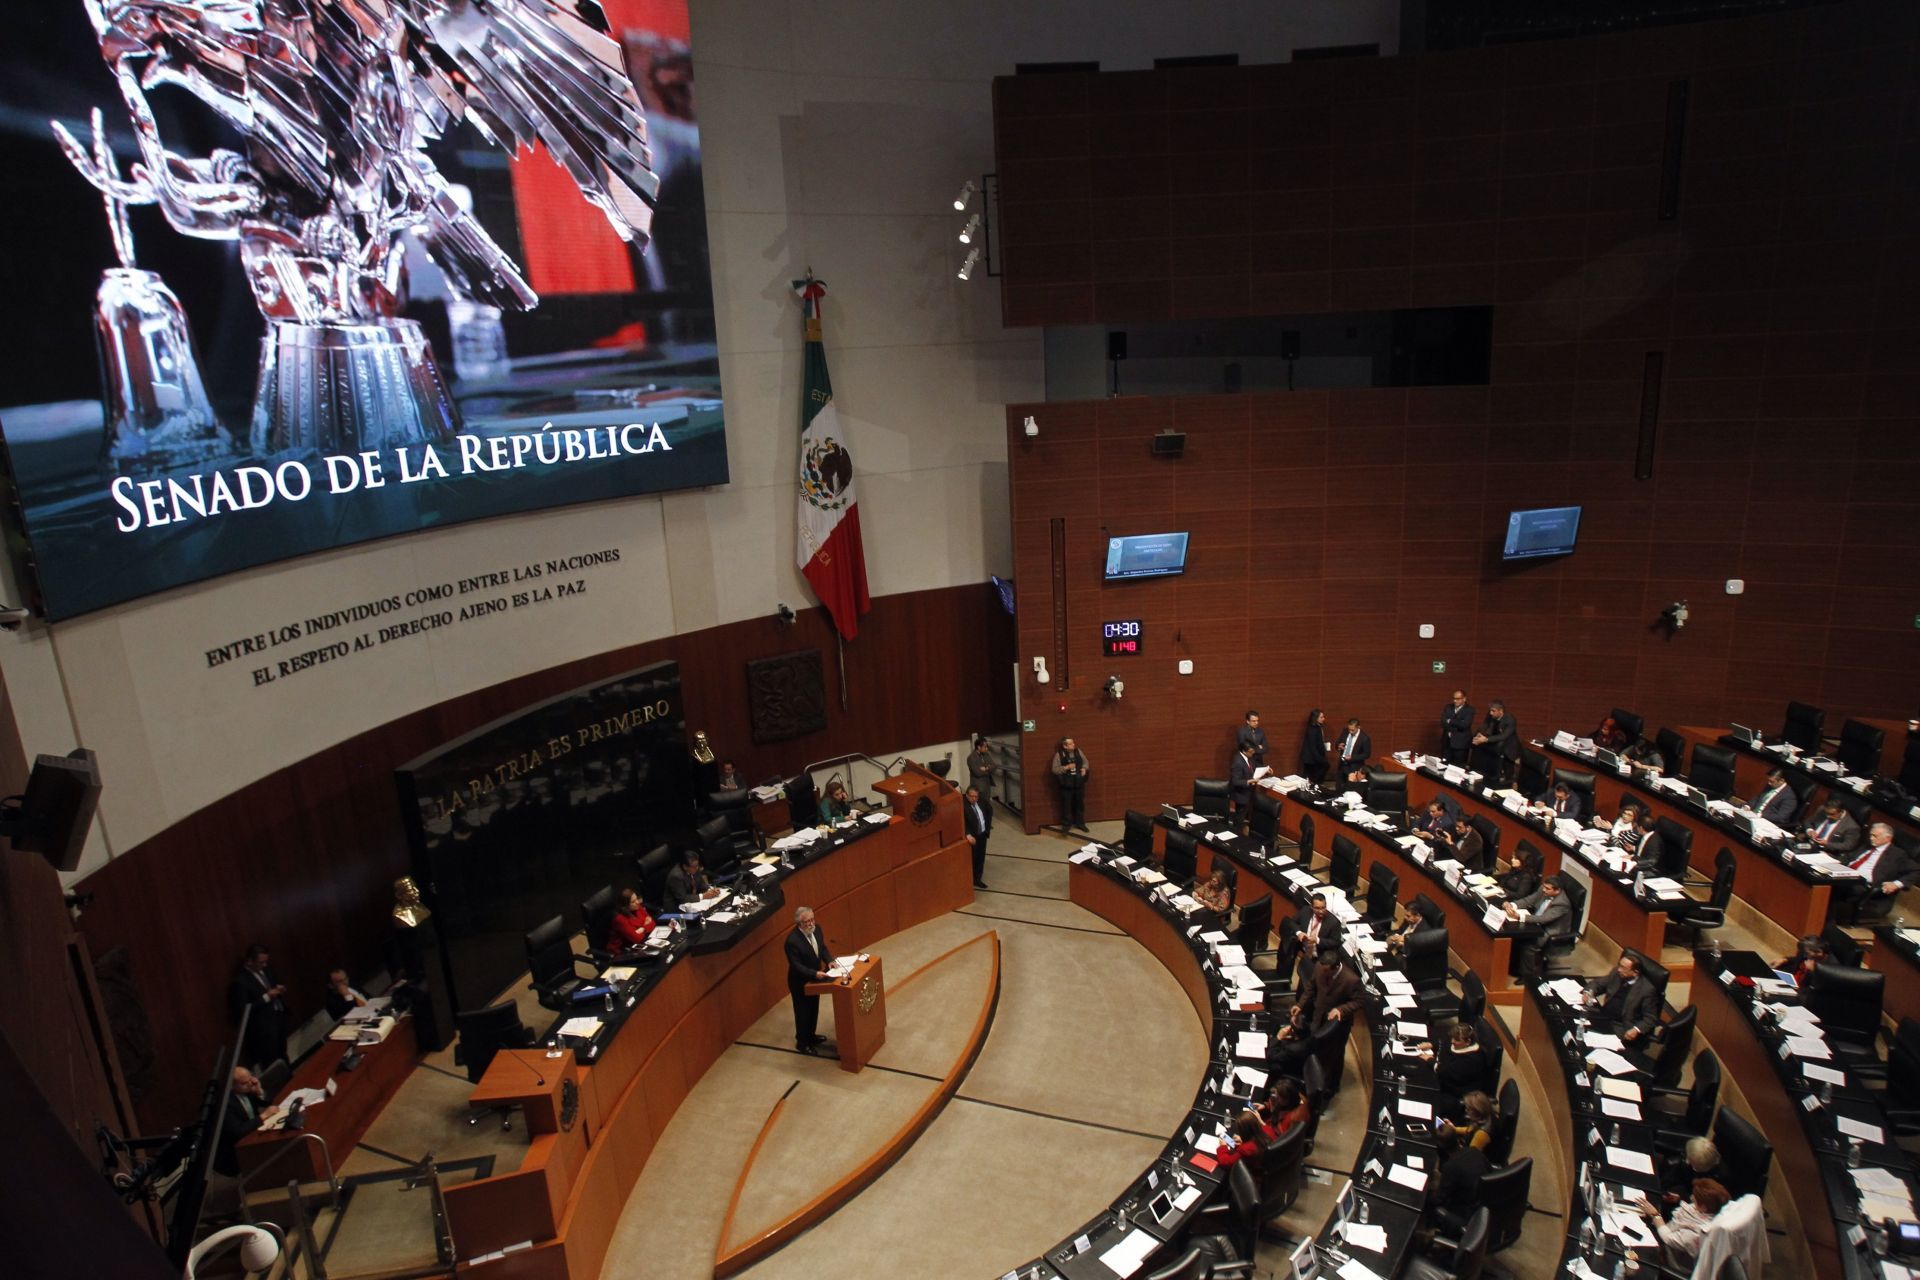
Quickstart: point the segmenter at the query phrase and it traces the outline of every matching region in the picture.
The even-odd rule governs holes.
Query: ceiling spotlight
[[[969,280],[972,272],[980,256],[980,249],[976,246],[970,250],[957,274],[959,279],[963,281]]]
[[[964,227],[958,235],[958,241],[962,244],[971,244],[974,236],[981,228],[981,215],[975,211],[971,216]]]
[[[964,184],[960,192],[953,201],[953,208],[957,211],[964,210],[967,206],[975,189],[974,183],[969,178]]]

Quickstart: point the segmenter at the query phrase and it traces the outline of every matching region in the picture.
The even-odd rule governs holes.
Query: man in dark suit
[[[1455,817],[1442,800],[1437,798],[1429,802],[1423,815],[1415,820],[1412,827],[1414,832],[1428,835],[1436,839],[1443,838],[1454,830],[1456,823]]]
[[[1451,850],[1450,856],[1466,870],[1472,872],[1484,872],[1488,870],[1485,840],[1473,822],[1462,817],[1443,838]]]
[[[1481,1184],[1492,1167],[1482,1150],[1463,1140],[1460,1131],[1450,1124],[1442,1124],[1435,1133],[1439,1159],[1438,1175],[1431,1184],[1424,1209],[1426,1222],[1435,1230],[1455,1240],[1462,1234],[1467,1220],[1482,1203]]]
[[[1072,737],[1064,737],[1050,762],[1050,771],[1059,788],[1061,808],[1061,828],[1063,832],[1073,829],[1088,832],[1085,820],[1085,789],[1091,763]]]
[[[1587,984],[1586,1005],[1594,1011],[1594,1021],[1615,1027],[1621,1039],[1629,1045],[1644,1046],[1651,1043],[1652,1034],[1658,1023],[1660,1000],[1650,981],[1640,974],[1638,962],[1632,954],[1623,953],[1612,972]]]
[[[990,804],[983,800],[977,787],[969,787],[964,795],[963,816],[965,837],[971,848],[974,888],[988,888],[984,880],[984,868],[992,822],[992,812]]]
[[[1371,738],[1362,728],[1358,717],[1349,719],[1345,735],[1338,745],[1339,758],[1338,777],[1342,780],[1353,780],[1356,774],[1364,776],[1371,749]]]
[[[818,926],[814,911],[810,907],[800,906],[795,913],[795,927],[785,941],[785,952],[788,963],[788,986],[793,1007],[796,1032],[796,1048],[803,1053],[827,1052],[827,1042],[817,1032],[820,997],[805,993],[806,984],[828,980],[833,959],[829,946]]]
[[[1753,815],[1790,831],[1799,803],[1799,799],[1781,770],[1776,768],[1769,771],[1762,792],[1750,802],[1749,808]]]
[[[1532,893],[1506,903],[1504,909],[1508,919],[1521,922],[1510,962],[1510,972],[1516,976],[1538,975],[1544,968],[1544,951],[1547,943],[1570,936],[1575,926],[1571,904],[1557,879],[1549,877],[1542,880]]]
[[[1838,886],[1840,896],[1857,906],[1858,914],[1864,917],[1880,917],[1890,912],[1895,896],[1916,878],[1920,865],[1907,851],[1893,843],[1893,829],[1889,823],[1872,823],[1867,832],[1867,844],[1849,863],[1852,868],[1862,873],[1864,879],[1847,881]]]
[[[1551,789],[1535,797],[1534,803],[1546,809],[1552,818],[1579,821],[1585,817],[1581,796],[1565,782],[1556,782]]]
[[[1658,874],[1664,851],[1664,843],[1657,830],[1657,818],[1650,808],[1635,810],[1633,821],[1633,846],[1634,872],[1650,875]]]
[[[1236,747],[1243,749],[1250,748],[1254,765],[1257,766],[1266,764],[1267,738],[1264,730],[1260,726],[1260,717],[1257,711],[1249,709],[1236,735]]]
[[[1445,759],[1451,764],[1466,765],[1472,741],[1475,710],[1467,701],[1464,690],[1455,689],[1449,704],[1443,709],[1441,720],[1442,743]]]
[[[1345,965],[1337,947],[1321,946],[1292,1009],[1288,1026],[1280,1030],[1275,1039],[1275,1069],[1278,1074],[1293,1075],[1310,1052],[1314,1034],[1330,1022],[1350,1022],[1361,1008],[1362,987],[1359,977]]]
[[[1859,824],[1845,809],[1838,799],[1829,797],[1822,806],[1817,817],[1810,821],[1805,831],[1808,840],[1835,856],[1850,855],[1859,849],[1864,839],[1864,834]]]
[[[1251,745],[1243,742],[1230,761],[1228,794],[1235,813],[1238,825],[1243,825],[1252,800],[1252,780],[1256,765],[1254,753]]]
[[[1311,896],[1308,905],[1291,918],[1289,927],[1281,933],[1282,960],[1291,965],[1297,956],[1302,972],[1299,980],[1303,983],[1308,975],[1304,972],[1321,947],[1338,945],[1342,936],[1342,925],[1328,910],[1325,895],[1317,892]]]
[[[681,852],[679,865],[669,873],[666,881],[667,903],[670,910],[677,911],[681,904],[717,896],[720,891],[712,886],[703,870],[698,850],[690,848]]]
[[[279,1107],[268,1105],[259,1079],[244,1066],[236,1066],[233,1072],[232,1083],[222,1118],[218,1143],[215,1149],[215,1167],[217,1171],[231,1177],[239,1174],[235,1146],[241,1139],[258,1130],[261,1125],[279,1114]]]
[[[1499,762],[1496,780],[1500,785],[1506,785],[1511,780],[1514,763],[1519,759],[1520,749],[1516,723],[1507,713],[1503,702],[1495,699],[1489,705],[1486,721],[1472,739],[1472,745],[1482,746]]]
[[[242,1061],[259,1069],[287,1056],[287,1010],[283,998],[285,989],[269,968],[270,952],[263,944],[253,943],[248,946],[242,963],[229,983],[227,1001],[230,1018],[238,1025],[243,1013],[250,1010],[242,1050]]]

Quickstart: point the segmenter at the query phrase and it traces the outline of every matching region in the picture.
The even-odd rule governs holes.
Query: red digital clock
[[[1134,655],[1143,652],[1143,628],[1141,620],[1108,621],[1102,624],[1103,652],[1107,657]]]

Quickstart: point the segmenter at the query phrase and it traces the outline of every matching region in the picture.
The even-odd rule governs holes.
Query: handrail
[[[251,1223],[252,1219],[247,1207],[247,1193],[253,1181],[290,1153],[298,1149],[301,1142],[312,1142],[319,1146],[334,1207],[338,1208],[340,1187],[326,1142],[318,1134],[302,1131],[294,1135],[296,1140],[284,1144],[257,1167],[239,1179],[237,1186],[243,1220]]]
[[[906,762],[907,757],[903,756],[898,757],[890,764],[883,764],[873,757],[863,752],[851,752],[802,765],[801,771],[810,774],[817,769],[863,760],[877,768],[883,777],[891,776],[896,766]]]

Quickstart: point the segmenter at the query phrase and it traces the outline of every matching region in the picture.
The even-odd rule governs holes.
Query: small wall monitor
[[[1179,574],[1184,571],[1189,534],[1184,532],[1110,537],[1104,575],[1108,581]]]
[[[1574,550],[1582,511],[1580,506],[1560,507],[1514,511],[1510,513],[1503,550],[1503,560],[1519,560],[1568,554]]]

